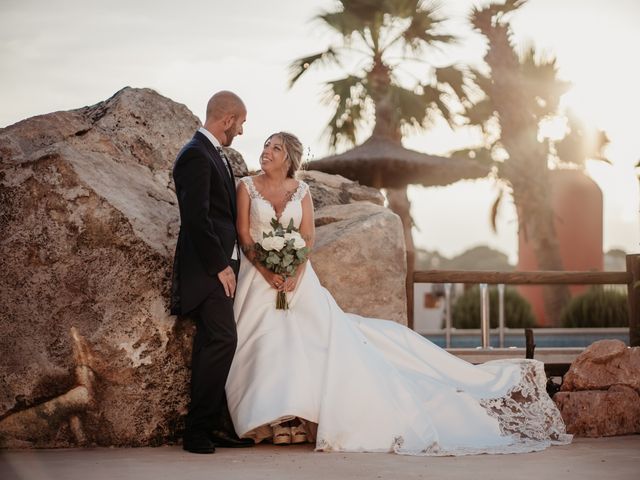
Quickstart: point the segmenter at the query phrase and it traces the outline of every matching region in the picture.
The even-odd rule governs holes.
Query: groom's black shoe
[[[183,438],[183,449],[191,453],[210,454],[215,452],[215,446],[207,434],[202,431],[198,431],[194,432],[186,432]]]
[[[216,447],[223,448],[240,448],[253,446],[256,443],[251,439],[242,439],[237,436],[235,432],[231,433],[227,431],[219,429],[216,429],[211,431],[209,435],[209,439]]]

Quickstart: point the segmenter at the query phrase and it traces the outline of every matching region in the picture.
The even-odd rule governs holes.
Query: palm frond
[[[414,51],[422,47],[423,45],[437,42],[442,43],[450,43],[454,37],[450,35],[438,35],[438,29],[443,21],[438,17],[433,9],[427,7],[423,9],[414,11],[408,18],[410,18],[410,22],[406,29],[402,32],[402,37],[405,41]]]
[[[473,68],[469,70],[468,74],[473,83],[487,96],[491,96],[492,92],[493,81],[491,77],[483,74],[478,70]]]
[[[399,121],[412,127],[420,129],[422,127],[430,102],[421,94],[411,90],[406,89],[398,85],[392,84],[390,87],[390,92],[392,104],[396,106],[395,112]]]
[[[507,0],[504,5],[504,11],[507,12],[515,11],[525,5],[528,1],[529,0]]]
[[[335,12],[325,12],[314,18],[323,22],[333,30],[345,37],[350,37],[355,32],[363,32],[369,25],[369,23],[347,11],[339,11]]]
[[[457,67],[455,66],[447,66],[449,67],[437,68],[434,73],[438,84],[448,85],[462,102],[468,98],[464,87],[466,83],[465,72]]]
[[[328,49],[322,52],[295,60],[290,64],[289,69],[290,74],[289,87],[291,88],[300,77],[311,67],[316,65],[335,64],[339,65],[338,52],[333,47],[329,47]]]
[[[482,126],[492,118],[494,117],[495,110],[493,103],[489,97],[486,97],[467,108],[465,108],[464,114],[471,125],[477,125]]]
[[[329,135],[329,144],[334,147],[341,142],[348,144],[355,144],[356,138],[356,132],[362,120],[367,94],[365,86],[362,79],[356,76],[351,75],[344,78],[331,81],[326,83],[327,89],[324,97],[325,102],[334,106],[334,113],[327,126],[327,132]]]
[[[533,46],[528,46],[520,56],[520,63],[524,85],[523,86],[524,90],[534,99],[538,99],[537,108],[533,105],[539,117],[551,114],[557,110],[559,105],[560,97],[569,90],[571,83],[558,79],[558,68],[556,58],[550,55],[539,54]]]
[[[501,28],[499,26],[504,24],[504,16],[522,7],[529,0],[506,0],[504,4],[499,4],[491,3],[483,7],[473,7],[469,19],[472,25],[481,32],[486,35],[493,29]]]
[[[378,17],[384,12],[383,8],[385,4],[381,4],[380,0],[340,0],[339,2],[342,6],[342,10],[341,12],[357,19],[361,22],[371,25],[375,20]]]
[[[423,91],[422,95],[424,103],[428,105],[427,108],[431,113],[436,113],[442,116],[443,119],[447,122],[449,126],[453,128],[453,115],[448,105],[444,100],[447,94],[446,92],[436,86],[426,85],[422,85]]]
[[[384,13],[394,17],[405,19],[410,18],[417,12],[423,8],[421,0],[384,0],[381,2],[377,2]]]

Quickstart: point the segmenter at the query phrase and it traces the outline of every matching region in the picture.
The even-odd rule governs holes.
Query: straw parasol
[[[308,166],[309,170],[319,170],[327,173],[338,174],[362,184],[378,188],[404,188],[411,184],[426,186],[444,186],[460,180],[485,177],[489,172],[489,168],[471,160],[435,156],[408,149],[391,139],[371,137],[362,144],[344,153],[309,162]]]
[[[491,169],[474,161],[457,158],[449,158],[425,154],[405,148],[397,140],[375,134],[362,144],[344,153],[309,162],[308,169],[322,171],[326,173],[338,174],[367,186],[387,189],[387,198],[391,209],[400,216],[403,224],[405,241],[407,252],[407,298],[408,326],[413,329],[413,264],[415,255],[411,232],[413,224],[410,214],[410,205],[406,192],[407,185],[438,186],[447,185],[463,179],[473,179],[487,176]]]

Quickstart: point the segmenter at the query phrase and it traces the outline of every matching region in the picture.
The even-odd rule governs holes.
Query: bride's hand
[[[304,264],[297,269],[297,270],[295,275],[291,277],[287,277],[283,289],[286,292],[290,292],[294,291],[296,287],[298,282],[301,277],[304,270]]]
[[[285,278],[281,275],[275,273],[265,268],[259,270],[269,285],[273,288],[279,291],[282,291],[285,285]]]

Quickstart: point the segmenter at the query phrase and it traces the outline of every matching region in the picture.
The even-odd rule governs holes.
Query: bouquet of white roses
[[[263,237],[261,241],[257,242],[254,247],[256,254],[256,259],[268,269],[274,273],[282,275],[286,278],[294,275],[298,266],[302,264],[306,260],[309,250],[305,241],[300,234],[298,229],[294,227],[292,218],[287,227],[283,227],[277,219],[273,218],[271,222],[272,230],[263,233]],[[285,291],[278,291],[276,301],[276,309],[289,309]]]

